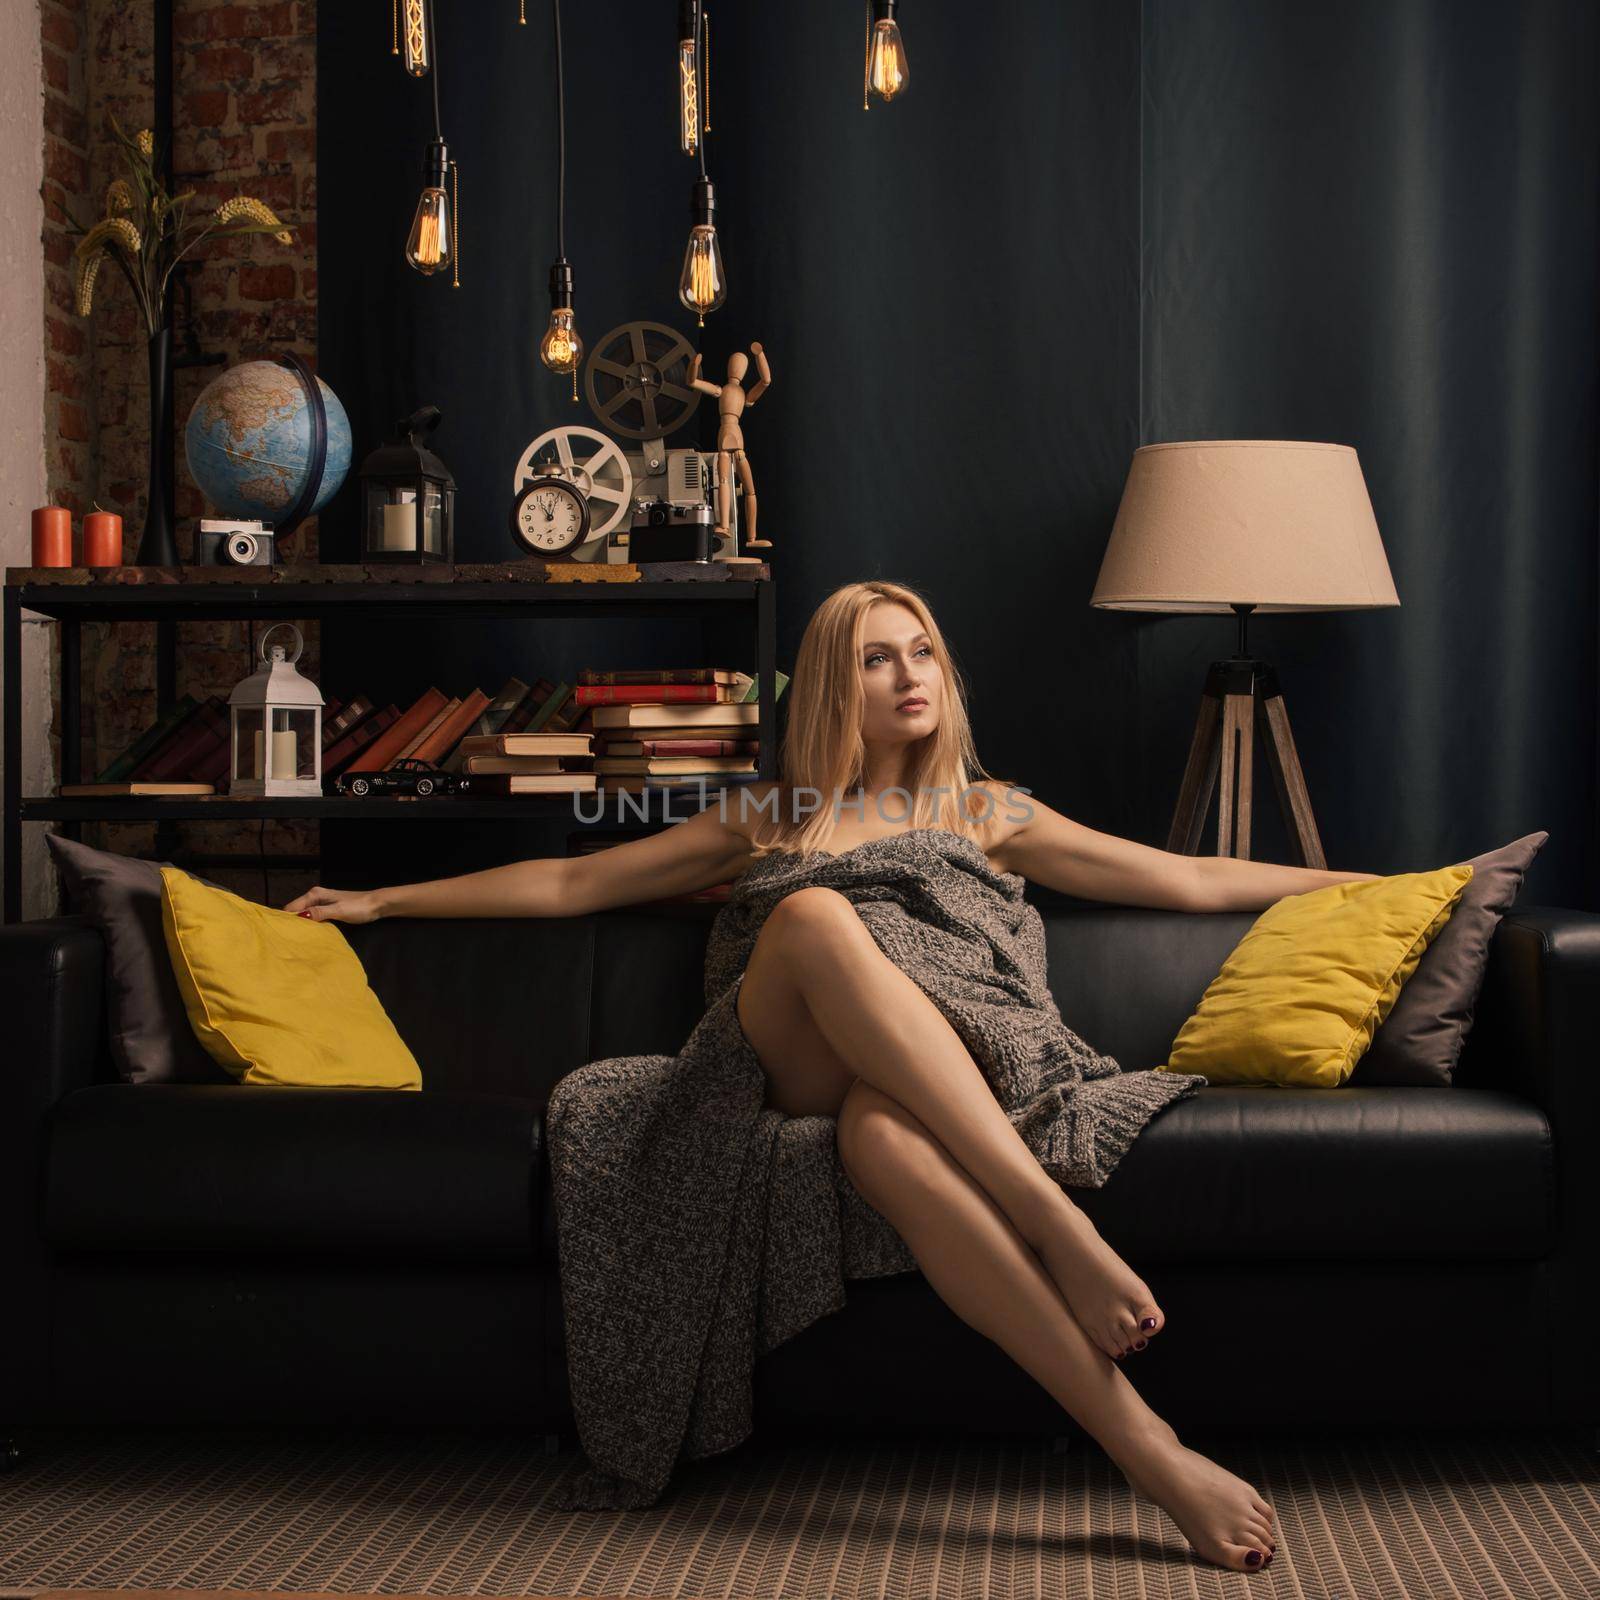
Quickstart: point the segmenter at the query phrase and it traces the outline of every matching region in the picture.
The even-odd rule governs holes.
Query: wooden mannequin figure
[[[733,472],[737,470],[742,498],[743,545],[748,548],[771,548],[771,541],[757,537],[757,502],[752,471],[747,458],[740,420],[747,406],[753,406],[771,383],[771,372],[761,343],[752,341],[751,349],[760,376],[747,390],[743,383],[750,360],[739,350],[729,355],[726,381],[719,385],[701,378],[701,353],[695,352],[690,370],[690,380],[694,389],[717,398],[719,414],[717,448],[719,459],[716,532],[726,534],[731,523]]]

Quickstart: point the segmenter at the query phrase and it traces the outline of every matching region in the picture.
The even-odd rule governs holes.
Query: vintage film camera
[[[273,530],[261,522],[240,520],[203,519],[199,522],[196,538],[196,563],[200,565],[271,566],[277,564]]]
[[[717,452],[667,447],[665,438],[688,424],[702,397],[687,381],[693,351],[682,335],[663,324],[636,321],[613,329],[597,342],[585,363],[585,393],[593,413],[608,433],[581,426],[554,427],[533,440],[523,452],[512,475],[514,494],[542,472],[560,475],[582,492],[589,505],[585,540],[570,551],[569,559],[612,563],[684,560],[739,561],[738,496],[725,534],[714,533]]]

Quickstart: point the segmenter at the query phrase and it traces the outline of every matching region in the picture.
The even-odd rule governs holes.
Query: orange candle
[[[89,567],[119,566],[122,562],[122,519],[120,515],[98,509],[85,515],[82,522],[83,536],[83,564]]]
[[[35,509],[32,513],[32,564],[36,567],[70,567],[72,563],[71,532],[71,512],[67,507],[47,506]]]

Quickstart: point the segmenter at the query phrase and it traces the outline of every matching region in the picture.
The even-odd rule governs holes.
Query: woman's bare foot
[[[1065,1203],[1029,1242],[1064,1297],[1077,1322],[1104,1353],[1115,1360],[1140,1348],[1164,1326],[1164,1317],[1145,1282],[1107,1245],[1088,1217],[1063,1196]]]
[[[1199,1556],[1221,1565],[1246,1572],[1263,1570],[1276,1548],[1275,1515],[1251,1485],[1204,1456],[1181,1444],[1172,1428],[1159,1422],[1147,1438],[1114,1457],[1135,1492],[1161,1505]]]

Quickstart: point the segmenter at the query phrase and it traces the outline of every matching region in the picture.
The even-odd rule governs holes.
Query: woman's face
[[[912,611],[898,602],[880,601],[866,611],[858,666],[864,699],[863,739],[871,741],[907,741],[928,735],[937,728],[942,707],[943,680],[931,640]],[[902,702],[920,701],[902,709]]]

